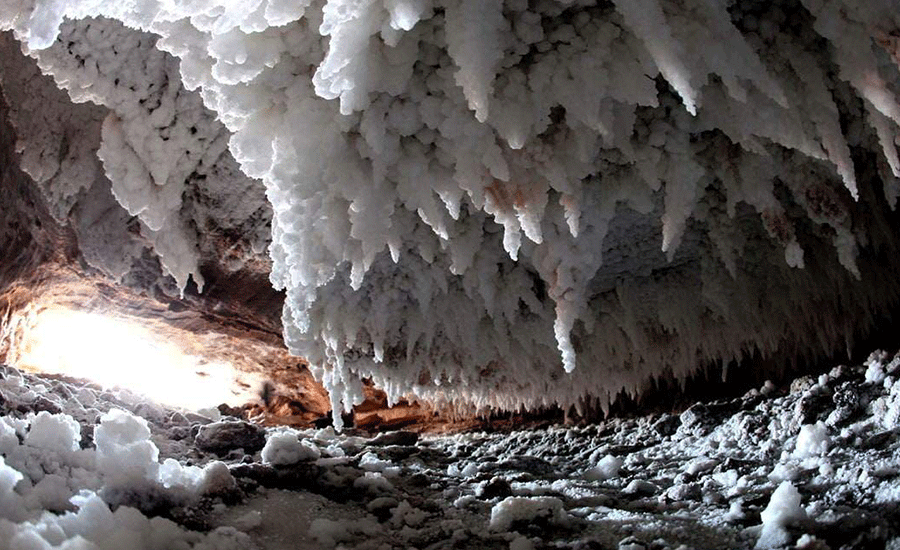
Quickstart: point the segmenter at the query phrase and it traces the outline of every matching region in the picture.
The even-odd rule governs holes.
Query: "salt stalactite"
[[[216,130],[187,91],[193,89],[231,133],[229,149],[247,176],[263,179],[272,208],[271,281],[286,292],[283,327],[290,350],[306,357],[331,391],[335,413],[361,398],[359,378],[368,377],[387,390],[391,401],[409,393],[461,407],[569,406],[593,396],[605,404],[622,390],[637,395],[655,375],[683,379],[708,361],[738,359],[748,353],[801,355],[842,341],[898,295],[877,257],[897,245],[883,218],[898,196],[899,58],[890,38],[900,32],[900,16],[890,1],[855,3],[844,0],[721,1],[465,0],[250,0],[233,9],[208,1],[145,0],[127,3],[40,0],[4,3],[0,21],[74,99],[108,106],[99,154],[118,200],[139,217],[178,282],[198,273],[179,208],[188,174]],[[74,67],[55,52],[66,45],[113,52]],[[108,19],[121,22],[113,49],[102,36]],[[175,56],[179,65],[154,56],[158,49]],[[145,61],[136,69],[126,61],[136,56]],[[131,91],[114,88],[125,78]]]
[[[18,139],[17,149],[23,151],[22,167],[39,185],[56,220],[70,222],[79,235],[80,249],[89,264],[120,280],[141,260],[145,247],[154,250],[164,269],[182,290],[190,277],[202,288],[199,266],[200,254],[210,247],[209,238],[198,243],[195,226],[253,230],[246,222],[267,206],[261,188],[251,188],[227,151],[229,133],[203,105],[199,95],[182,88],[176,60],[154,47],[157,36],[136,32],[113,20],[92,19],[85,25],[63,23],[58,39],[37,58],[41,69],[54,77],[41,76],[38,67],[14,53],[22,47],[9,36],[3,43],[2,91],[12,110]],[[246,240],[262,254],[269,239],[267,233]],[[222,185],[226,182],[243,187],[232,191]],[[216,199],[203,204],[215,189]],[[241,197],[239,205],[231,198],[235,193]],[[226,205],[227,213],[217,205]]]

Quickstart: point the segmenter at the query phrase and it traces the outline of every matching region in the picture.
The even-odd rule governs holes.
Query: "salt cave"
[[[892,0],[135,0],[4,0],[0,5],[0,303],[2,309],[0,396],[0,548],[188,548],[301,547],[434,548],[897,547],[897,360],[874,347],[897,350],[892,325],[900,297],[900,217],[900,10]],[[473,430],[599,418],[612,407],[638,418],[501,435]],[[438,426],[470,430],[459,436],[371,435],[390,428]],[[283,509],[305,509],[303,520],[274,520]]]

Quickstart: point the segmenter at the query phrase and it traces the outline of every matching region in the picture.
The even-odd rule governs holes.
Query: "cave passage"
[[[900,360],[895,319],[900,309],[900,10],[893,0],[133,0],[0,0],[0,550],[706,550],[900,550]]]
[[[157,403],[189,410],[200,410],[224,404],[235,408],[256,400],[265,379],[261,373],[241,373],[231,364],[190,354],[177,340],[166,340],[131,319],[95,313],[63,309],[46,309],[35,315],[22,339],[11,352],[16,358],[11,364],[23,370],[86,379],[107,388],[116,387],[138,393]],[[200,339],[201,335],[190,334],[181,338]]]

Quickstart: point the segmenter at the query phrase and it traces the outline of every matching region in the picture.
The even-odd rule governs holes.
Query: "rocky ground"
[[[607,421],[588,426],[438,435],[398,431],[371,436],[363,432],[259,426],[211,409],[196,413],[165,409],[124,390],[105,391],[79,382],[22,373],[6,366],[0,374],[0,550],[125,548],[398,549],[480,548],[547,549],[787,548],[822,549],[900,548],[900,359],[878,352],[860,366],[839,366],[818,377],[802,377],[782,389],[768,384],[737,399],[697,403],[679,415],[665,414]]]

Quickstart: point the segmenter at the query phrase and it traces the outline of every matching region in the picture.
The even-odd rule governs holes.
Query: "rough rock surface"
[[[245,421],[229,420],[224,420],[200,426],[194,440],[199,450],[224,455],[231,451],[242,449],[247,453],[251,454],[262,449],[265,444],[265,431],[258,426]]]

